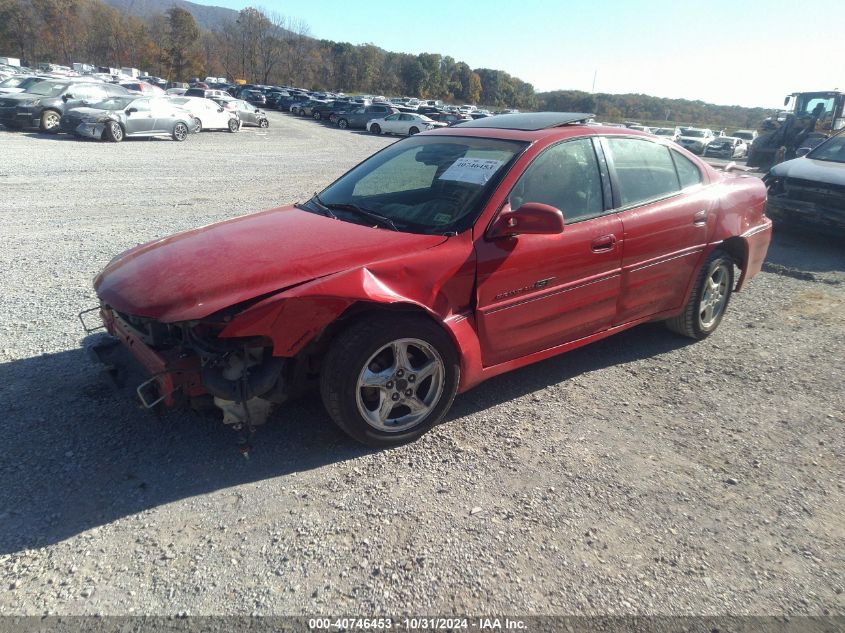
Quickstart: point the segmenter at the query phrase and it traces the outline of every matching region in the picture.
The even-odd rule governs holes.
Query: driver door
[[[400,114],[393,114],[384,118],[384,122],[382,126],[382,131],[388,133],[397,133],[399,125]]]
[[[562,233],[553,235],[525,235],[493,240],[481,235],[477,240],[477,317],[483,365],[487,367],[512,360],[606,330],[614,320],[621,283],[622,223],[616,214],[606,212],[603,183],[595,148],[590,137],[565,141],[544,150],[529,166],[510,192],[508,203],[513,210],[530,201],[548,204],[563,211],[566,225]]]
[[[140,98],[130,103],[126,110],[126,122],[125,126],[127,135],[144,134],[151,132],[154,127],[155,121],[151,106],[150,99],[146,98]]]

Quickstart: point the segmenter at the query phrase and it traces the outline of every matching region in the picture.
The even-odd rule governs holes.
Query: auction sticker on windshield
[[[460,158],[453,163],[440,177],[441,180],[450,180],[483,185],[492,177],[503,163],[501,160],[473,158]]]

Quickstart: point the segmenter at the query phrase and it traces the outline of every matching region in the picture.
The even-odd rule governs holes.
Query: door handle
[[[591,244],[591,248],[593,252],[606,252],[615,249],[616,239],[615,235],[612,234],[599,237],[594,239]]]
[[[696,212],[693,219],[693,224],[697,226],[701,226],[705,225],[707,221],[707,216],[708,214],[707,210],[701,210]]]

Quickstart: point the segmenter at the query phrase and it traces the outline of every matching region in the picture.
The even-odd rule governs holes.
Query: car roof
[[[496,117],[478,119],[459,124],[461,128],[491,128],[527,131],[535,131],[562,126],[578,122],[585,122],[595,115],[588,113],[542,112],[536,113],[522,113],[501,115]]]

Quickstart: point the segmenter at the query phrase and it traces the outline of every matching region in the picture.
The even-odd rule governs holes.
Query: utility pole
[[[597,73],[597,69],[595,69],[594,74],[592,85],[592,91],[590,91],[594,94],[595,93],[595,89]]]

